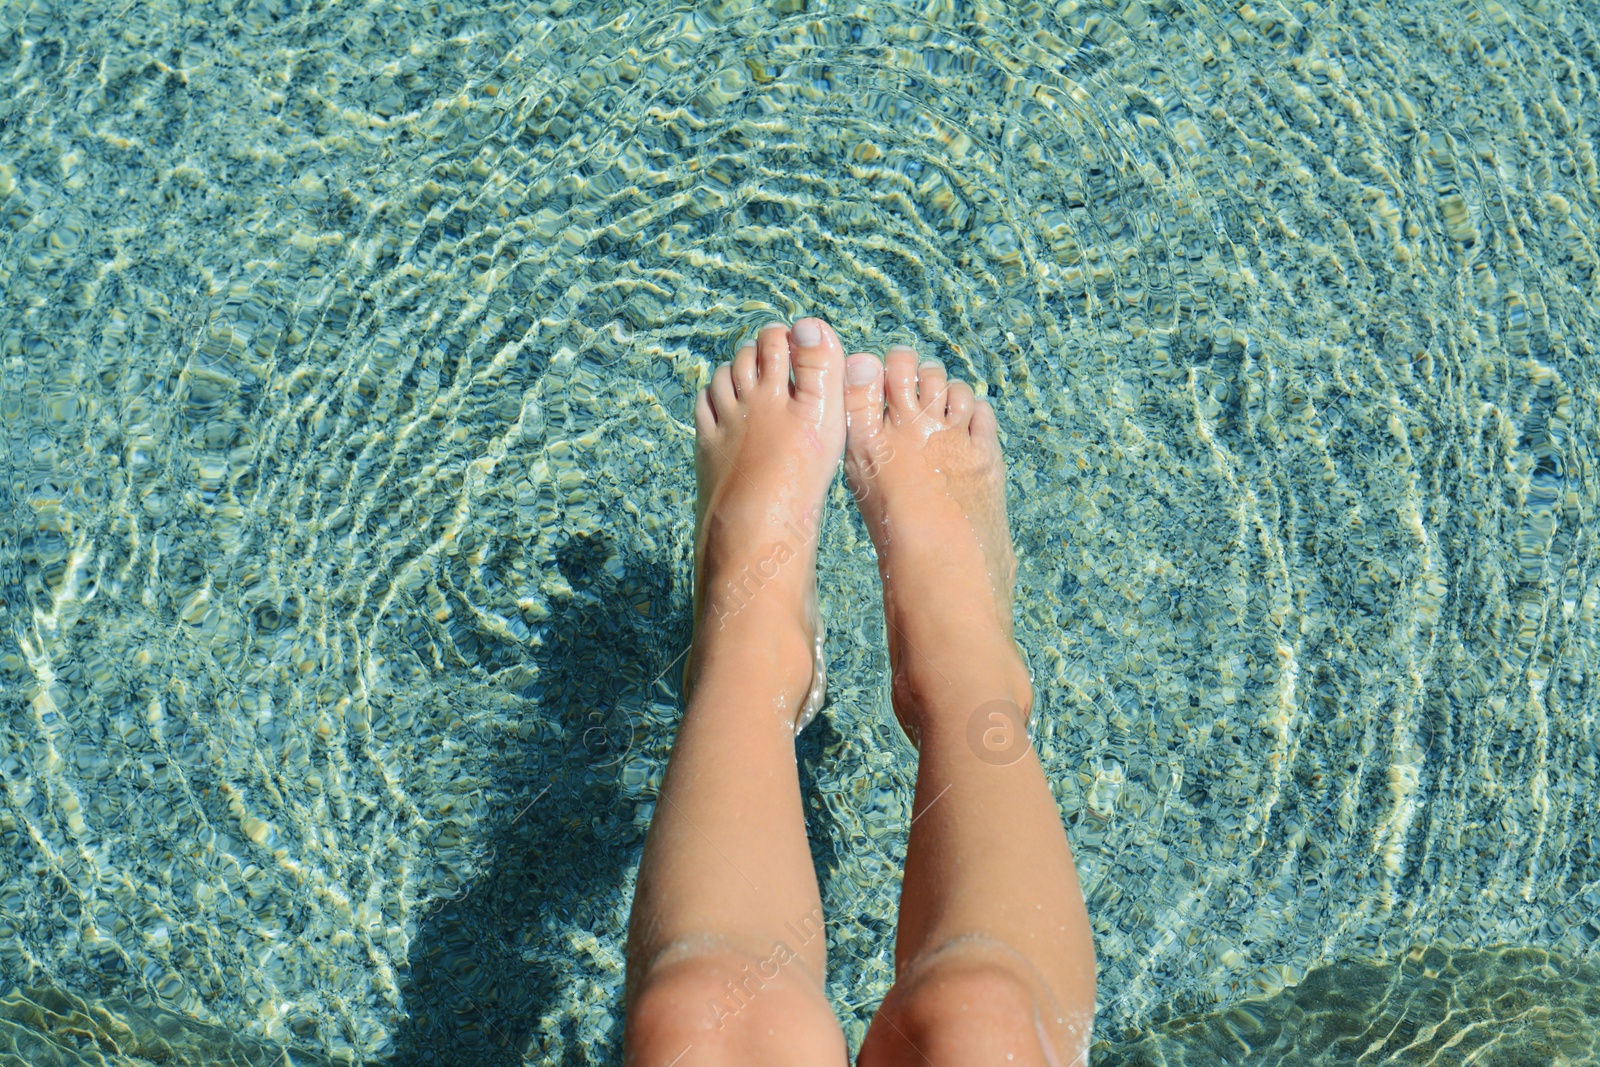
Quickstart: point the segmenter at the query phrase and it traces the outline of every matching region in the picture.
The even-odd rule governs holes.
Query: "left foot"
[[[779,682],[789,722],[798,730],[820,699],[819,619],[816,610],[815,559],[822,507],[844,451],[843,353],[833,329],[817,318],[804,318],[791,328],[775,322],[763,328],[754,344],[742,346],[731,363],[719,366],[696,402],[697,517],[693,646],[684,674],[686,694],[713,658],[737,660],[735,671],[768,671]]]
[[[882,578],[895,712],[915,743],[928,725],[919,718],[942,704],[952,677],[964,671],[981,679],[993,698],[1008,700],[1026,717],[1032,696],[1025,664],[1012,637],[1012,599],[1017,566],[1005,511],[1005,469],[994,410],[965,383],[948,379],[940,362],[919,359],[914,350],[899,345],[889,351],[883,364],[866,352],[849,357],[846,474],[877,551]],[[971,704],[957,708],[962,728]]]

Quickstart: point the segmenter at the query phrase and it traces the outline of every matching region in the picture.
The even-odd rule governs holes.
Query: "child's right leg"
[[[1025,731],[1032,689],[1010,628],[1015,565],[1004,507],[1004,469],[993,411],[963,383],[947,383],[943,369],[902,348],[889,351],[886,369],[870,356],[852,356],[847,373],[848,439],[845,466],[878,552],[884,587],[896,713],[920,748],[920,765],[896,946],[897,981],[875,1019],[860,1055],[861,1067],[961,1067],[1086,1064],[1095,999],[1095,960],[1088,918],[1059,813]]]

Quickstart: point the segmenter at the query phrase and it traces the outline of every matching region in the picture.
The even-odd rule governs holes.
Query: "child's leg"
[[[935,697],[920,709],[922,745],[916,811],[903,888],[897,949],[897,982],[875,1020],[861,1055],[863,1067],[905,1064],[1082,1067],[1086,1064],[1095,997],[1094,957],[1086,913],[1059,816],[1030,746],[1018,763],[1002,769],[975,759],[963,736],[967,713],[977,700],[963,697],[944,704]]]
[[[629,931],[626,1061],[631,1067],[696,1067],[723,1064],[841,1064],[846,1058],[844,1039],[823,991],[825,943],[819,893],[805,833],[794,747],[794,722],[813,680],[815,530],[843,445],[842,354],[831,328],[810,318],[789,329],[772,325],[717,373],[696,406],[699,501],[696,570],[696,631],[686,679],[690,694],[645,846]]]
[[[942,366],[919,363],[910,349],[894,349],[883,369],[872,356],[851,357],[846,469],[876,544],[884,582],[895,710],[921,751],[915,813],[907,860],[896,949],[897,981],[870,1029],[860,1060],[864,1067],[1080,1064],[1086,1061],[1095,997],[1095,964],[1090,928],[1060,816],[1025,731],[1032,690],[1010,630],[1015,565],[1004,508],[1004,469],[993,411],[963,383],[947,383]]]

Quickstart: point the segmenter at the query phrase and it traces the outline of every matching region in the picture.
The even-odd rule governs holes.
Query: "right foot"
[[[797,729],[820,698],[819,620],[816,609],[815,558],[822,507],[843,451],[845,431],[842,397],[843,353],[834,331],[820,319],[806,318],[789,328],[778,322],[763,327],[755,343],[742,346],[731,363],[719,366],[696,402],[697,530],[696,534],[694,636],[684,673],[685,695],[710,661],[723,656],[740,661],[736,670],[768,672],[784,693],[779,714]]]
[[[844,469],[877,551],[882,577],[895,713],[915,744],[928,725],[917,718],[957,700],[955,712],[974,710],[959,703],[1010,700],[1026,718],[1032,700],[1027,670],[1012,636],[1012,600],[1016,569],[1004,501],[1005,469],[993,409],[963,382],[947,380],[944,368],[935,361],[920,361],[912,348],[890,348],[884,364],[865,352],[849,357],[845,398],[848,426]]]

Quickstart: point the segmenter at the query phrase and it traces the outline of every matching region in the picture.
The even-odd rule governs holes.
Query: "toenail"
[[[807,318],[799,321],[792,327],[791,336],[796,344],[802,347],[812,347],[818,345],[823,341],[820,327],[816,320]]]
[[[787,332],[789,328],[787,324],[780,321],[772,321],[763,326],[761,332],[774,329],[780,329]]]
[[[915,351],[910,345],[902,344],[897,344],[890,347],[888,351],[891,353],[896,352],[903,352],[915,355]]]
[[[919,364],[919,369],[930,368],[943,369],[943,363],[936,359],[923,359]]]
[[[849,385],[856,386],[864,385],[873,381],[878,373],[877,361],[871,355],[859,354],[850,359],[847,363],[847,379]]]

